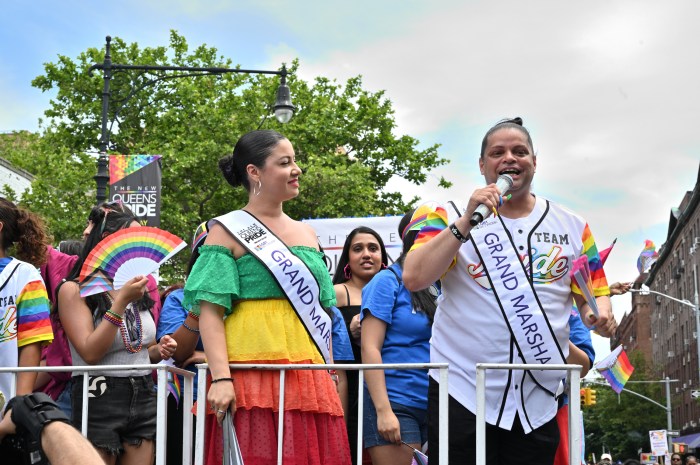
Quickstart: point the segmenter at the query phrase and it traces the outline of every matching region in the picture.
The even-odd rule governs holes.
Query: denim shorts
[[[138,445],[144,440],[154,440],[156,433],[156,421],[157,411],[156,394],[152,377],[148,375],[139,377],[125,377],[91,376],[89,383],[88,426],[87,437],[97,448],[102,449],[113,455],[118,455],[124,452],[123,443]],[[72,399],[73,423],[76,428],[81,429],[82,413],[82,376],[74,378],[72,388]]]
[[[389,402],[393,412],[399,421],[400,427],[401,440],[409,444],[424,444],[427,440],[427,409],[422,409]],[[388,445],[394,444],[385,440],[378,431],[377,422],[377,413],[366,386],[364,389],[363,424],[363,433],[364,447],[367,448],[375,446]]]

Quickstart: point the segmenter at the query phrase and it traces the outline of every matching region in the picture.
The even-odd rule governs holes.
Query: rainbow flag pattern
[[[640,274],[648,272],[651,267],[656,261],[658,258],[658,253],[656,250],[655,244],[650,240],[645,240],[645,244],[644,248],[640,254],[637,261],[637,267]]]
[[[137,171],[149,164],[161,158],[161,155],[150,155],[139,154],[135,155],[110,155],[109,160],[110,185]]]
[[[17,343],[19,347],[38,342],[50,342],[53,338],[53,333],[49,317],[50,311],[50,306],[46,289],[43,282],[39,280],[28,282],[22,289],[17,297],[16,303],[17,309]]]
[[[185,242],[178,237],[168,232],[154,227],[142,226],[123,229],[108,236],[96,245],[84,262],[79,277],[81,297],[121,288],[125,282],[136,276],[151,274],[163,263],[169,259],[186,246]]]
[[[412,217],[411,220],[402,233],[402,239],[407,232],[415,230],[419,232],[415,240],[412,248],[416,248],[425,243],[434,237],[447,227],[447,223],[448,219],[446,210],[440,206],[435,206],[428,204],[424,204],[417,208]]]
[[[594,366],[599,372],[608,382],[613,390],[618,394],[623,390],[624,386],[631,376],[634,369],[621,345],[615,349],[606,357]]]
[[[173,396],[178,406],[181,396],[181,386],[180,377],[174,373],[168,371],[168,382],[167,389],[169,393]]]
[[[586,225],[582,234],[583,250],[581,257],[585,256],[588,262],[587,269],[590,280],[590,289],[595,297],[609,294],[609,289],[606,276],[603,267],[604,262],[601,258],[594,239],[588,225]],[[575,280],[572,280],[572,291],[580,295],[585,295],[577,284]],[[574,263],[570,272],[574,271]]]

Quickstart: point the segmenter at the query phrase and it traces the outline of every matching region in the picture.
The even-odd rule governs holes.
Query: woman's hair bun
[[[223,157],[219,160],[218,165],[224,177],[229,184],[234,187],[240,186],[242,182],[240,178],[237,176],[236,171],[235,165],[232,153]]]

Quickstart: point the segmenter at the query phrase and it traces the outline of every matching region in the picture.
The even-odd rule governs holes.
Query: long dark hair
[[[370,234],[376,238],[380,247],[382,258],[381,260],[384,267],[388,266],[388,257],[385,246],[381,237],[375,230],[365,226],[361,226],[352,230],[348,235],[345,241],[341,255],[338,261],[336,269],[333,278],[333,284],[341,284],[348,281],[344,274],[344,269],[349,261],[349,252],[352,241],[357,234]]]
[[[47,233],[43,220],[37,215],[27,210],[17,206],[12,202],[4,198],[0,198],[0,222],[3,226],[0,235],[2,239],[2,249],[6,250],[15,245],[16,257],[37,267],[45,263],[47,259],[47,248],[51,243],[51,236]]]
[[[435,313],[437,306],[436,297],[437,299],[437,287],[434,285],[424,289],[411,293],[411,303],[414,309],[424,312],[428,317],[431,324],[433,323]],[[399,235],[402,236],[403,244],[402,252],[396,262],[403,270],[403,264],[406,256],[414,244],[417,235],[419,231],[409,231],[404,234],[404,230],[411,220],[416,210],[414,209],[405,214],[399,224],[398,229]]]
[[[91,212],[91,220],[94,226],[86,239],[77,261],[65,281],[77,281],[79,277],[82,266],[90,253],[103,238],[119,230],[127,228],[138,219],[127,207],[121,205],[121,210],[105,209],[99,207],[99,212],[94,215]],[[87,305],[93,313],[93,318],[97,321],[104,316],[105,312],[110,308],[111,304],[106,292],[85,297],[85,301]],[[155,303],[147,293],[135,305],[136,311],[150,310]]]

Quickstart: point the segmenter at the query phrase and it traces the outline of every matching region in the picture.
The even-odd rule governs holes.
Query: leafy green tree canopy
[[[278,76],[239,74],[177,78],[132,71],[116,71],[111,82],[110,119],[112,126],[110,152],[124,154],[162,154],[163,177],[162,228],[188,239],[197,223],[244,205],[247,197],[241,189],[235,190],[226,184],[217,167],[218,158],[231,152],[239,136],[260,126],[263,115],[269,114],[279,82]],[[281,125],[273,117],[265,119],[263,127],[281,131],[293,144],[302,168],[301,195],[285,207],[288,215],[298,218],[402,214],[417,200],[386,189],[387,182],[396,175],[418,186],[426,181],[429,171],[448,162],[437,154],[438,144],[421,149],[419,141],[408,135],[395,135],[394,109],[384,93],[364,90],[359,75],[342,84],[319,76],[312,84],[295,77],[300,64],[295,60],[289,70],[288,82],[297,111],[289,124]],[[31,139],[31,150],[0,154],[35,175],[31,193],[22,198],[25,205],[45,217],[57,239],[78,237],[95,198],[95,158],[100,139],[102,72],[88,73],[89,66],[104,61],[104,49],[90,48],[75,59],[60,55],[55,63],[45,63],[45,74],[34,79],[32,84],[43,91],[57,91],[45,113],[41,137]],[[230,59],[220,56],[215,48],[203,45],[191,50],[184,37],[172,30],[168,47],[140,48],[137,43],[128,44],[119,38],[112,39],[111,56],[113,63],[205,67],[235,67]],[[442,178],[441,185],[446,188],[450,184]]]

